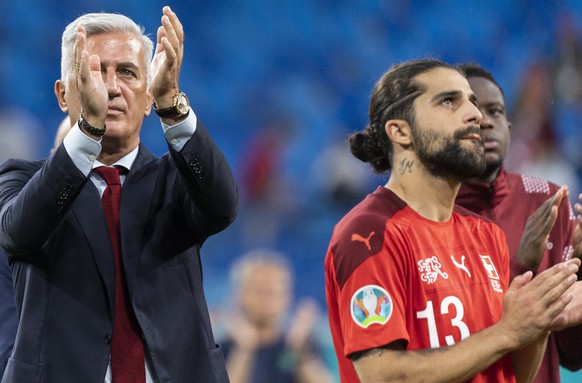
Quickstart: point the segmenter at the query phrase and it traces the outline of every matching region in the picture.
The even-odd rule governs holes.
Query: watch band
[[[106,126],[105,126],[101,129],[96,128],[91,125],[84,119],[82,115],[79,115],[78,122],[79,127],[83,130],[92,135],[97,136],[102,136],[105,134],[106,130]]]
[[[153,110],[159,117],[164,118],[175,118],[184,116],[189,113],[189,102],[188,98],[184,92],[179,92],[174,98],[174,104],[168,108],[158,109],[154,100],[153,105]]]
[[[178,111],[175,106],[167,107],[169,108],[160,109],[156,109],[154,105],[154,110],[157,115],[162,118],[178,117],[181,115]]]

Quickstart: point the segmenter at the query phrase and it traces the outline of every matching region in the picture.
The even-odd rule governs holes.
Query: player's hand
[[[499,323],[506,331],[505,336],[514,341],[514,346],[518,348],[522,347],[537,339],[552,330],[554,326],[564,325],[568,320],[577,320],[576,315],[571,318],[556,319],[574,298],[571,289],[576,281],[576,274],[580,265],[580,259],[573,259],[557,264],[542,272],[532,279],[533,273],[529,271],[514,278],[504,298],[504,307],[502,317]],[[573,307],[573,311],[577,310]]]
[[[557,218],[559,206],[563,200],[568,198],[569,191],[567,186],[562,186],[557,192],[540,206],[528,219],[522,235],[518,252],[516,257],[520,261],[530,270],[536,270],[540,263],[546,250],[548,237],[553,226]]]
[[[552,322],[550,326],[550,330],[555,331],[563,330],[563,329],[582,324],[582,281],[578,281],[567,291],[572,294],[573,298],[564,309]]]

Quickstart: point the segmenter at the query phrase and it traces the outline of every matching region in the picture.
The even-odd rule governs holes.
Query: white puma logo
[[[453,255],[451,255],[451,259],[456,267],[466,272],[471,279],[471,274],[467,267],[465,265],[465,258],[464,254],[461,258],[461,263],[458,263],[455,259]]]

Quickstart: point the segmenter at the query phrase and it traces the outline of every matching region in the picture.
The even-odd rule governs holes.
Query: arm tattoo
[[[380,356],[384,354],[388,350],[392,350],[405,352],[406,342],[402,340],[398,340],[386,345],[376,348],[359,351],[352,354],[348,356],[353,362],[363,357],[372,356]]]
[[[394,343],[377,348],[370,349],[357,352],[353,353],[349,357],[352,361],[356,361],[364,357],[376,356],[378,357],[382,355],[389,350],[395,351],[397,352],[396,357],[406,357],[410,355],[410,353],[416,353],[422,356],[431,354],[439,352],[440,353],[445,352],[451,347],[447,346],[438,348],[430,348],[411,351],[405,350],[402,342],[394,342]]]
[[[387,349],[383,348],[375,348],[366,350],[356,352],[349,356],[352,361],[356,361],[364,357],[375,356],[380,356],[384,353],[385,353]]]
[[[412,166],[414,165],[414,161],[404,158],[399,164],[399,174],[403,174],[407,171],[410,173],[412,173]]]

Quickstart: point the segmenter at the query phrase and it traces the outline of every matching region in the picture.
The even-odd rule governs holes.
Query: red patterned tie
[[[106,180],[107,186],[102,197],[102,202],[112,247],[115,266],[115,300],[114,325],[112,341],[111,356],[112,383],[145,383],[144,350],[143,345],[129,299],[121,255],[120,239],[119,216],[121,192],[120,173],[122,169],[102,166],[93,170]]]

